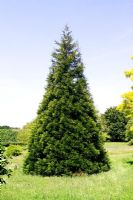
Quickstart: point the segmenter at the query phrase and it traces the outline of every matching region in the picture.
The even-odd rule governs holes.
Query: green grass
[[[132,164],[133,158],[133,147],[129,146],[125,143],[106,143],[105,147],[109,153],[110,158],[112,167],[110,171],[90,176],[84,175],[76,177],[42,177],[36,176],[24,175],[22,171],[23,156],[15,157],[11,160],[10,167],[14,169],[12,176],[7,180],[7,184],[2,186],[1,191],[1,199],[4,200],[133,200],[133,162]]]

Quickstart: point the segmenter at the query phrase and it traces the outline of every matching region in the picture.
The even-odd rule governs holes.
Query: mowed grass
[[[112,167],[110,171],[102,173],[89,176],[85,175],[73,177],[46,177],[32,176],[23,174],[22,169],[23,160],[25,153],[23,156],[15,157],[11,160],[10,166],[14,169],[11,177],[7,180],[7,184],[2,186],[1,191],[1,199],[4,200],[133,200],[133,147],[125,143],[106,143],[105,146],[108,152],[111,162]]]

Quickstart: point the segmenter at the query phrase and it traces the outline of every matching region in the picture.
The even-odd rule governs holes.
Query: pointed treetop
[[[61,32],[63,32],[62,37],[61,39],[64,40],[64,39],[67,40],[69,39],[71,42],[73,40],[71,35],[72,31],[70,31],[70,29],[68,25],[65,25],[65,27],[63,31]]]

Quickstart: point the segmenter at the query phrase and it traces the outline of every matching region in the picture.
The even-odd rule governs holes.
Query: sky
[[[130,90],[131,83],[124,75],[124,71],[133,67],[133,62],[130,58],[133,54],[133,0],[18,0],[0,0],[0,125],[8,125],[14,127],[21,127],[35,118],[37,110],[43,96],[47,78],[51,64],[51,55],[56,47],[55,40],[59,41],[63,29],[66,24],[70,27],[74,40],[78,42],[85,69],[84,73],[90,88],[90,91],[93,97],[96,108],[102,113],[108,108],[112,106],[117,106],[122,101],[121,94]]]

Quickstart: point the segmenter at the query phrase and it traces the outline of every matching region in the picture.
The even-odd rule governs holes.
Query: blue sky
[[[85,75],[88,81],[90,88],[96,107],[100,112],[104,112],[108,107],[118,105],[121,101],[121,94],[129,90],[131,84],[129,80],[124,77],[124,71],[131,68],[133,64],[132,60],[130,58],[133,54],[133,0],[47,0],[0,0],[0,125],[7,125],[21,127],[26,123],[29,122],[36,117],[36,111],[44,93],[44,89],[51,64],[51,54],[55,46],[54,41],[60,39],[60,35],[66,23],[69,25],[75,41],[78,41],[83,61],[85,65]]]

